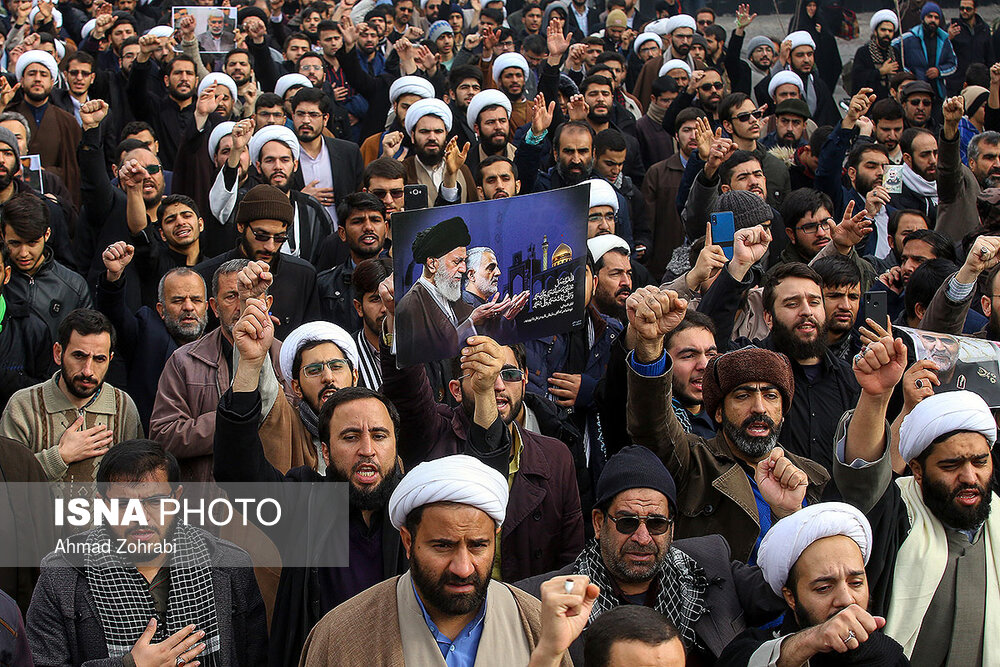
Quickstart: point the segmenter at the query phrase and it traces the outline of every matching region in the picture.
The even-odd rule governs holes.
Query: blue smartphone
[[[733,260],[733,247],[735,231],[734,214],[729,211],[724,211],[710,214],[710,218],[712,229],[712,240],[714,245],[718,245],[722,248],[727,259]]]

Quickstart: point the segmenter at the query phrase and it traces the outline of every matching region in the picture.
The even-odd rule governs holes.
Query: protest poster
[[[201,54],[213,54],[226,53],[235,47],[235,33],[238,7],[188,6],[174,6],[171,10],[171,24],[175,29],[179,29],[181,19],[187,16],[193,16],[195,20],[195,33]]]
[[[395,305],[395,348],[399,367],[456,356],[468,335],[488,335],[504,345],[569,331],[584,323],[587,217],[589,206],[589,185],[580,186],[516,197],[395,213],[392,220]]]
[[[941,385],[934,388],[935,394],[945,391],[966,390],[971,391],[981,396],[991,408],[1000,408],[1000,344],[988,340],[940,333],[904,327],[894,327],[892,331],[906,334],[914,352],[913,361],[930,359],[938,366],[937,374]]]

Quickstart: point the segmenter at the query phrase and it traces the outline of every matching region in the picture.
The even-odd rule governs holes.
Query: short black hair
[[[718,111],[720,120],[732,121],[733,113],[734,110],[748,100],[752,101],[748,94],[741,92],[733,92],[723,97],[718,104]]]
[[[677,114],[674,125],[675,129],[675,135],[685,123],[700,118],[706,118],[707,116],[706,112],[699,108],[689,106],[683,109]]]
[[[129,439],[112,446],[102,458],[95,476],[98,492],[103,496],[107,495],[110,485],[115,482],[132,483],[141,482],[156,471],[163,470],[167,473],[167,479],[172,489],[176,489],[181,480],[178,460],[158,442],[148,439]]]
[[[817,128],[810,136],[808,144],[811,153],[814,157],[818,158],[823,147],[833,130],[833,126],[829,125],[825,125]]]
[[[318,23],[317,28],[317,34],[321,34],[325,31],[329,31],[340,32],[338,23],[335,21],[327,19],[323,19]]]
[[[840,287],[848,287],[861,284],[862,276],[859,267],[847,257],[839,254],[835,254],[818,259],[809,265],[822,277],[824,286],[829,288]]]
[[[822,277],[812,268],[808,265],[800,262],[787,262],[774,266],[764,275],[763,286],[763,303],[765,310],[773,316],[774,312],[774,304],[776,299],[775,292],[782,281],[788,278],[801,278],[813,281],[822,289],[824,285]]]
[[[305,103],[316,103],[321,113],[328,115],[331,113],[331,103],[329,98],[320,88],[302,87],[291,97],[290,104],[293,113],[300,104]],[[302,55],[314,55],[319,56],[314,53]]]
[[[253,67],[254,63],[254,59],[252,55],[247,48],[237,47],[230,50],[225,54],[224,61],[224,65],[229,63],[228,62],[232,56],[242,54],[246,55],[249,63]]]
[[[378,211],[385,219],[386,215],[386,206],[382,201],[371,193],[363,192],[356,192],[346,196],[337,207],[337,217],[341,224],[346,223],[347,218],[355,211],[359,210],[364,211]]]
[[[33,242],[43,237],[50,227],[50,216],[47,204],[38,196],[30,192],[24,191],[15,194],[0,207],[0,232],[5,233],[5,227],[9,225],[17,236],[29,242]]]
[[[368,188],[373,177],[377,177],[387,179],[401,179],[405,180],[406,175],[405,168],[401,162],[388,156],[382,156],[369,163],[364,169],[362,176],[363,187]]]
[[[352,275],[351,286],[354,299],[361,301],[365,294],[377,291],[379,284],[392,273],[392,260],[387,257],[373,257],[362,261],[357,264]]]
[[[515,181],[519,178],[517,167],[515,163],[505,155],[498,154],[489,156],[481,162],[475,173],[476,184],[481,188],[483,184],[483,176],[482,172],[484,168],[500,162],[507,163],[511,168]]]
[[[148,131],[155,141],[158,139],[157,135],[153,127],[148,123],[144,121],[135,120],[129,122],[124,125],[119,136],[119,141],[122,142],[129,138],[134,138],[134,135],[138,134],[144,131]]]
[[[285,39],[282,46],[282,52],[287,51],[292,41],[305,41],[311,43],[310,37],[303,32],[295,32],[288,35]]]
[[[718,42],[725,42],[727,36],[725,28],[716,23],[705,28],[703,32],[704,36],[712,35]]]
[[[710,332],[714,338],[716,334],[715,325],[711,317],[701,312],[689,308],[685,313],[684,317],[678,325],[664,336],[664,348],[669,347],[671,341],[674,336],[686,330],[697,328],[704,329]]]
[[[580,93],[585,95],[589,87],[595,85],[602,85],[607,86],[614,92],[614,84],[610,77],[605,76],[598,74],[594,74],[586,77],[582,80],[579,86]]]
[[[877,101],[871,106],[868,116],[876,126],[880,120],[903,120],[903,110],[901,105],[894,99],[890,97],[886,97]]]
[[[864,142],[865,143],[859,143],[853,146],[848,155],[847,162],[847,167],[857,169],[865,154],[872,152],[877,152],[889,159],[888,148],[880,144]]]
[[[924,213],[916,209],[898,209],[889,217],[887,225],[888,236],[894,237],[898,229],[899,223],[904,215],[914,215],[919,217],[924,220],[925,224],[929,230],[929,221]]]
[[[175,204],[181,204],[191,209],[194,213],[196,217],[200,217],[200,213],[196,203],[192,198],[182,194],[173,194],[163,197],[156,211],[157,223],[162,224],[164,215],[167,208]]]
[[[958,271],[958,266],[953,260],[937,258],[926,261],[914,270],[907,282],[904,292],[904,301],[906,317],[911,319],[916,317],[915,309],[918,304],[926,308],[940,287],[950,275]]]
[[[966,71],[965,78],[965,84],[968,86],[977,85],[989,89],[990,83],[990,78],[989,67],[986,63],[977,62],[970,63]]]
[[[140,140],[134,138],[130,138],[122,141],[117,145],[115,155],[117,158],[117,166],[120,168],[124,163],[124,155],[136,150],[144,150],[148,151],[155,156],[155,155],[146,143]]]
[[[832,215],[834,207],[831,198],[821,191],[810,188],[799,188],[787,194],[781,208],[781,215],[786,229],[794,231],[802,218],[809,214],[814,214],[822,208]]]
[[[283,108],[283,101],[281,97],[271,91],[266,93],[261,93],[255,103],[254,112],[264,108],[281,107]]]
[[[540,35],[537,34],[533,35],[527,35],[524,39],[521,46],[521,50],[535,54],[544,54],[548,52],[547,41]]]
[[[77,50],[70,56],[66,59],[66,63],[75,62],[91,65],[92,72],[96,70],[96,60],[90,53],[81,50]]]
[[[172,73],[175,65],[180,62],[189,62],[194,68],[197,74],[197,64],[194,59],[186,55],[180,54],[171,59],[164,69],[165,74],[168,76]]]
[[[665,93],[678,93],[679,91],[676,80],[669,76],[666,75],[659,77],[652,83],[651,90],[651,94],[654,98]]]
[[[380,392],[364,387],[359,386],[355,387],[346,387],[335,392],[323,402],[318,417],[321,443],[330,444],[330,422],[337,407],[353,401],[374,398],[381,402],[387,410],[393,425],[394,436],[398,439],[400,426],[400,417],[398,411],[391,401]]]
[[[482,86],[484,79],[483,74],[480,68],[470,65],[460,65],[455,67],[449,72],[448,79],[448,85],[450,90],[455,91],[462,81],[469,79],[473,79]]]
[[[951,241],[947,237],[940,233],[928,229],[926,230],[915,230],[905,238],[904,245],[909,242],[915,240],[923,241],[931,246],[936,259],[945,259],[953,262],[957,262],[957,258],[954,246]]]
[[[613,51],[605,51],[599,54],[595,60],[595,64],[603,64],[612,61],[618,62],[624,66],[626,63],[625,57],[620,53]]]
[[[80,335],[95,335],[103,333],[108,333],[110,337],[110,350],[114,351],[116,344],[116,332],[110,320],[102,313],[96,310],[85,308],[77,308],[68,313],[59,324],[57,332],[57,341],[64,350],[68,346],[72,333],[76,333]]]
[[[627,151],[627,144],[623,135],[617,130],[613,128],[608,128],[598,133],[595,138],[593,150],[594,155],[598,156],[608,151]]]
[[[480,19],[487,18],[496,23],[498,26],[503,24],[504,18],[503,14],[500,10],[486,7],[484,7],[480,12]]]
[[[584,636],[584,663],[589,667],[608,667],[613,645],[618,642],[638,642],[651,646],[658,646],[679,638],[678,630],[667,617],[654,609],[641,605],[619,605],[602,614],[590,624]]]
[[[743,150],[736,150],[733,155],[720,166],[719,171],[720,182],[727,185],[731,185],[731,176],[734,169],[739,166],[750,161],[756,161],[760,165],[760,158],[752,152]]]
[[[936,136],[930,131],[925,128],[911,127],[906,129],[900,134],[899,145],[903,153],[912,154],[912,145],[914,140],[920,135],[925,134],[935,138],[935,143],[937,143]]]

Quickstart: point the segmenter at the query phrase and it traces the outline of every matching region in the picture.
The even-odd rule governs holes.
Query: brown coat
[[[28,147],[29,154],[38,154],[43,167],[61,178],[71,194],[76,207],[80,207],[80,177],[76,154],[83,132],[76,120],[72,115],[50,103],[45,111],[40,124],[35,123],[33,109],[25,100],[14,109],[24,115],[32,126],[31,137]]]
[[[721,534],[730,545],[734,559],[747,561],[761,531],[754,494],[748,477],[722,433],[710,440],[685,432],[672,409],[671,368],[659,377],[641,377],[629,366],[628,373],[628,402],[627,409],[628,431],[634,443],[648,447],[660,457],[674,478],[677,486],[678,511],[674,537],[680,539],[715,534]],[[809,481],[806,498],[809,503],[818,502],[830,474],[820,465],[808,459],[785,453],[790,461],[807,474]]]
[[[676,198],[684,173],[684,168],[679,154],[675,153],[668,158],[652,165],[648,170],[641,189],[647,210],[652,212],[652,246],[650,256],[646,264],[655,279],[660,280],[671,257],[674,250],[684,242],[685,230],[676,205]]]
[[[405,365],[413,364],[417,362],[449,359],[459,353],[460,345],[458,330],[441,309],[423,282],[417,281],[399,301],[396,310],[396,331],[401,332],[396,337],[396,354]],[[461,328],[469,335],[468,319],[474,308],[462,299],[450,304]]]

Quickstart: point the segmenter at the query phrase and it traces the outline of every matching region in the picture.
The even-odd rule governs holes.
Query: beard
[[[28,89],[24,89],[24,96],[32,102],[39,103],[39,104],[45,102],[49,97],[51,90],[46,91],[43,93],[35,93]]]
[[[410,570],[413,581],[423,600],[439,611],[451,615],[460,615],[467,614],[481,607],[486,599],[489,577],[484,577],[476,570],[468,577],[458,577],[447,570],[437,578],[423,566],[415,549],[411,553]],[[473,585],[474,591],[461,594],[447,594],[444,587],[450,585]]]
[[[14,172],[7,170],[0,172],[0,190],[5,190],[12,182],[14,178]]]
[[[760,460],[767,456],[776,445],[782,422],[777,424],[767,415],[751,415],[738,427],[733,423],[729,421],[723,409],[722,424],[724,432],[740,452],[754,460]],[[771,429],[767,436],[752,436],[746,431],[750,426],[759,423],[765,424]]]
[[[632,292],[624,287],[618,290],[615,294],[608,294],[605,290],[599,289],[595,290],[593,298],[598,308],[602,313],[616,318],[623,322],[627,322],[627,315],[625,305],[617,300],[619,296],[623,294],[627,297]]]
[[[477,290],[488,298],[492,297],[498,290],[498,282],[499,278],[495,279],[482,278],[477,276],[473,281],[473,283]]]
[[[922,497],[930,512],[946,526],[958,530],[974,530],[984,523],[989,516],[991,508],[991,490],[993,486],[993,475],[985,486],[963,484],[953,490],[944,484],[931,479],[925,473],[922,486]],[[955,501],[958,494],[967,490],[976,490],[980,496],[980,502],[975,507],[964,507],[957,505]]]
[[[500,154],[507,146],[509,139],[507,133],[503,131],[498,131],[485,138],[481,145],[485,153],[489,155]]]
[[[173,317],[164,317],[164,323],[168,332],[174,340],[185,343],[189,343],[194,341],[201,337],[207,325],[208,317],[207,312],[202,317],[197,318],[195,322],[183,323],[178,319]]]
[[[93,376],[85,375],[81,373],[70,378],[64,374],[62,375],[67,389],[74,397],[81,399],[90,398],[99,392],[103,384],[103,379],[99,380]],[[83,384],[86,381],[92,382],[90,386]]]
[[[434,284],[440,294],[449,302],[456,302],[461,298],[462,282],[462,277],[460,273],[450,276],[440,272],[434,276]]]
[[[523,392],[521,397],[515,400],[510,395],[506,390],[500,394],[496,396],[497,400],[504,399],[508,404],[510,409],[507,416],[502,418],[503,423],[508,426],[517,419],[523,408]],[[467,417],[472,421],[475,414],[475,397],[463,388],[461,406]]]
[[[416,157],[426,166],[432,167],[436,166],[442,162],[444,156],[443,149],[440,145],[435,144],[432,146],[425,145],[421,146],[416,146]]]
[[[390,497],[404,475],[398,457],[388,475],[384,474],[382,482],[372,489],[360,489],[349,483],[349,506],[359,511],[375,511],[384,508],[388,503]],[[349,482],[350,478],[360,465],[377,465],[373,460],[363,459],[354,464],[350,472],[346,474],[331,465],[327,470],[327,475],[331,481],[342,482]]]
[[[557,162],[557,172],[567,185],[576,185],[582,182],[588,178],[593,169],[593,161],[591,160],[584,164],[580,170],[575,170],[561,162]]]
[[[691,49],[691,45],[685,44],[679,45],[672,43],[672,49],[674,53],[678,55],[679,59],[685,59],[688,55]]]
[[[276,188],[286,195],[290,192],[290,180],[288,176],[282,172],[275,171],[267,177],[267,184]],[[274,182],[274,178],[279,174],[285,177],[285,179],[283,183]]]
[[[603,115],[598,113],[598,108],[594,106],[588,113],[588,120],[594,123],[599,124],[610,122],[610,109],[606,107],[600,108],[604,111]]]
[[[655,540],[646,545],[640,545],[627,540],[618,552],[605,548],[604,544],[614,544],[610,537],[615,530],[610,519],[606,517],[601,529],[600,546],[602,559],[608,571],[617,582],[631,584],[638,584],[651,581],[661,566],[667,551],[661,551]],[[625,554],[640,555],[653,555],[653,560],[646,563],[631,563],[625,558]]]
[[[807,319],[815,325],[815,338],[810,341],[804,341],[795,335],[795,331],[775,318],[772,327],[772,335],[776,349],[785,353],[793,360],[807,359],[815,357],[821,357],[827,349],[826,338],[827,328],[825,324],[821,324],[811,316]]]

